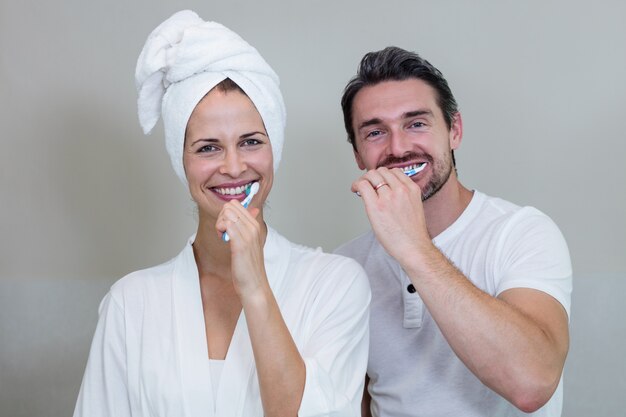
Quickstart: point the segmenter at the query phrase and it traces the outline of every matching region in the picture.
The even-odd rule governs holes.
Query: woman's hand
[[[264,243],[264,226],[258,222],[256,218],[261,210],[257,208],[245,208],[237,201],[230,201],[223,206],[216,223],[216,230],[220,237],[226,231],[230,238],[229,244],[231,252],[231,270],[234,287],[240,297],[254,296],[268,287],[264,261],[263,247]]]
[[[223,206],[216,223],[216,229],[221,239],[222,232],[227,232],[230,238],[229,242],[231,254],[231,271],[234,287],[241,301],[246,320],[256,366],[263,409],[265,416],[274,416],[297,415],[302,399],[306,376],[305,364],[286,325],[268,282],[264,264],[265,225],[256,219],[260,211],[256,208],[245,208],[237,201],[231,201]]]

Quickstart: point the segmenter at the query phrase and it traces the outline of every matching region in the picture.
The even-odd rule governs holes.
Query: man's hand
[[[383,167],[369,171],[352,184],[352,191],[360,194],[363,199],[367,215],[378,240],[387,252],[402,264],[407,260],[421,248],[427,248],[432,244],[426,226],[420,188],[398,168],[390,169]]]

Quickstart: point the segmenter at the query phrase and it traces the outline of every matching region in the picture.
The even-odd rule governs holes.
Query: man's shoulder
[[[509,226],[513,224],[526,223],[530,222],[539,225],[547,225],[545,224],[555,225],[550,217],[542,211],[535,207],[528,205],[522,206],[501,198],[488,196],[485,196],[481,217],[490,217],[492,221]]]
[[[499,225],[503,226],[512,222],[517,222],[523,219],[532,218],[550,222],[550,217],[538,209],[532,206],[522,206],[499,197],[495,197],[480,193],[476,191],[478,197],[481,203],[475,208],[476,214],[472,223],[476,223],[493,226]]]
[[[475,190],[475,197],[480,203],[480,214],[488,214],[493,216],[506,215],[513,213],[520,210],[522,206],[500,197],[493,196],[485,194],[479,191]]]

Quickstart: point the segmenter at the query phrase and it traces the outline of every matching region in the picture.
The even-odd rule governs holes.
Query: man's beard
[[[425,201],[437,193],[449,179],[453,168],[451,158],[451,153],[444,154],[443,159],[439,160],[433,165],[432,176],[431,178],[421,191],[422,195],[422,201]]]
[[[416,160],[425,160],[432,168],[432,176],[425,186],[421,190],[421,197],[422,201],[425,201],[437,193],[449,179],[453,168],[451,153],[447,153],[440,159],[435,162],[434,158],[428,154],[410,153],[404,157],[398,158],[390,155],[377,166],[389,166],[393,164],[401,164]]]

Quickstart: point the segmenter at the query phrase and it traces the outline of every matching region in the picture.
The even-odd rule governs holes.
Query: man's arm
[[[422,250],[414,260],[401,263],[431,314],[451,347],[468,368],[485,384],[523,411],[532,412],[544,405],[551,397],[559,382],[567,352],[569,343],[567,315],[560,303],[546,293],[531,289],[518,288],[505,291],[497,299],[477,288],[459,271],[452,265],[438,249],[433,246],[430,251]]]
[[[486,385],[522,410],[528,412],[538,409],[550,399],[559,382],[569,344],[567,315],[562,305],[548,294],[535,290],[518,288],[505,291],[497,298],[480,290],[451,263],[433,244],[428,232],[419,187],[398,170],[391,171],[382,168],[369,172],[352,187],[361,194],[374,233],[385,250],[398,261],[405,271],[453,350],[469,369]],[[371,186],[382,181],[388,184],[376,192]]]

